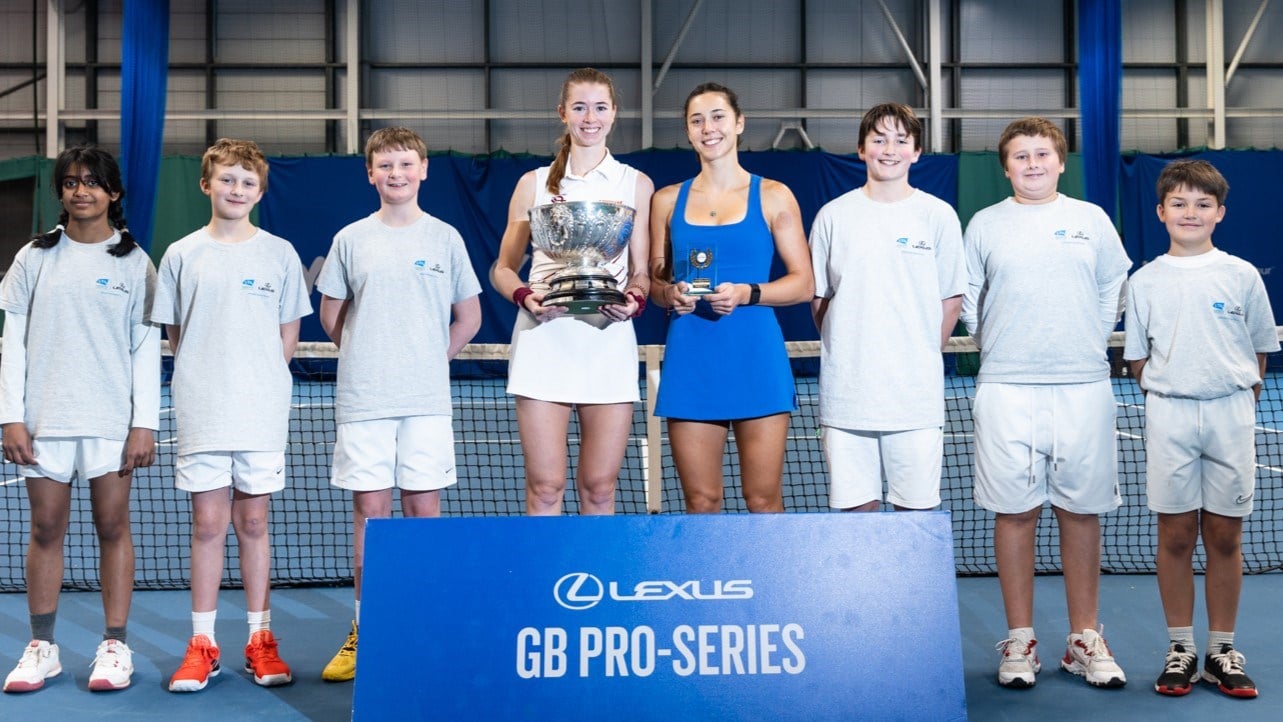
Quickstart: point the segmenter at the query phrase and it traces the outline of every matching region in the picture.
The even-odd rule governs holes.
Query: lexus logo
[[[559,605],[567,609],[576,611],[588,609],[599,603],[604,598],[605,588],[600,579],[591,574],[583,572],[578,572],[565,575],[557,581],[554,587],[554,597]]]

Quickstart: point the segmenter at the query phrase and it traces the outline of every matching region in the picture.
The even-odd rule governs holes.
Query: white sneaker
[[[96,656],[92,664],[92,672],[89,678],[88,687],[91,691],[108,691],[124,689],[130,686],[133,669],[131,649],[122,641],[116,640],[105,640],[97,647]]]
[[[1002,652],[1003,657],[998,670],[998,682],[1001,686],[1018,689],[1031,688],[1036,684],[1036,675],[1042,668],[1034,648],[1038,642],[1034,639],[1009,638],[1001,641],[994,646],[996,650]]]
[[[56,644],[46,641],[32,640],[25,649],[19,662],[12,672],[7,676],[3,688],[3,692],[29,692],[38,690],[44,686],[45,680],[59,674],[62,670],[59,660],[59,650]]]
[[[1092,686],[1114,688],[1126,685],[1125,675],[1112,656],[1103,637],[1094,630],[1086,629],[1080,634],[1071,634],[1067,639],[1067,650],[1060,664],[1063,670],[1082,677]]]

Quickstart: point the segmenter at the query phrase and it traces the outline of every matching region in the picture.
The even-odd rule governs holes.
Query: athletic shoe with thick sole
[[[196,692],[204,689],[210,678],[217,676],[221,670],[219,660],[219,648],[213,645],[208,635],[198,634],[191,638],[182,663],[171,679],[169,685],[169,692]]]
[[[62,670],[59,660],[59,647],[51,642],[33,639],[25,649],[16,667],[7,676],[2,690],[7,693],[29,692],[41,689],[45,685],[45,680],[57,676]]]
[[[358,624],[353,620],[350,633],[341,648],[324,668],[322,674],[322,680],[329,682],[343,682],[353,680],[355,676],[356,656],[358,641]]]
[[[1033,687],[1036,683],[1036,674],[1040,672],[1041,665],[1034,648],[1038,642],[1033,639],[1026,640],[1015,638],[1009,638],[998,643],[994,648],[1003,654],[998,670],[998,683],[1004,687],[1016,689],[1025,689]]]
[[[1166,654],[1164,670],[1155,683],[1154,690],[1160,694],[1172,696],[1182,696],[1187,694],[1191,691],[1193,683],[1199,679],[1196,654],[1186,650],[1182,644],[1172,642]]]
[[[1094,630],[1086,629],[1080,634],[1071,634],[1067,639],[1067,650],[1061,662],[1061,667],[1064,671],[1083,677],[1090,685],[1106,688],[1120,688],[1126,684],[1125,674],[1115,661],[1103,637]]]
[[[1226,695],[1238,698],[1254,698],[1258,696],[1256,685],[1244,672],[1245,657],[1229,644],[1223,644],[1218,651],[1207,653],[1204,662],[1203,680],[1216,685],[1219,691]]]
[[[279,658],[277,641],[269,630],[260,630],[252,634],[245,650],[246,658],[245,671],[253,675],[255,683],[261,686],[276,686],[290,683],[292,679],[290,668]]]
[[[131,649],[123,641],[112,639],[101,642],[97,649],[87,687],[92,691],[109,691],[125,689],[130,686],[133,669]]]

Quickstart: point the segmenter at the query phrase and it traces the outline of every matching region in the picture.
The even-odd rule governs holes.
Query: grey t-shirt
[[[16,410],[0,410],[3,421],[23,421],[36,438],[82,436],[118,440],[125,439],[131,426],[155,427],[155,411],[133,420],[133,368],[131,328],[147,319],[156,283],[156,272],[145,251],[137,248],[123,257],[110,256],[107,249],[121,239],[115,235],[100,243],[78,243],[64,236],[53,248],[39,249],[29,244],[20,249],[0,285],[0,309],[27,317],[25,332],[27,356],[24,408],[18,418],[9,418]],[[6,334],[22,333],[24,329],[6,327]]]
[[[1260,273],[1250,263],[1219,250],[1191,257],[1161,256],[1134,273],[1129,282],[1124,359],[1132,360],[1148,359],[1140,379],[1145,390],[1168,396],[1199,399],[1219,398],[1254,386],[1261,381],[1256,354],[1277,352],[1280,347],[1271,307]]]
[[[283,354],[279,327],[312,312],[298,254],[288,242],[263,230],[241,243],[218,243],[203,228],[170,245],[162,259],[152,320],[156,323],[181,326],[180,344],[175,358],[172,390],[178,428],[178,451],[180,455],[214,451],[280,451],[286,448],[293,381]]]
[[[389,227],[372,214],[339,230],[317,281],[317,290],[334,299],[350,299],[340,341],[335,413],[338,424],[373,419],[452,414],[447,355],[451,305],[480,294],[481,289],[461,237],[453,227],[427,214],[405,227]]]
[[[1010,198],[976,213],[966,228],[964,242],[969,281],[961,318],[981,349],[981,363],[978,381],[1020,384],[1088,383],[1108,378],[1107,341],[1121,314],[1124,282],[1131,263],[1108,216],[1098,206],[1062,195],[1045,204],[1020,204]]]

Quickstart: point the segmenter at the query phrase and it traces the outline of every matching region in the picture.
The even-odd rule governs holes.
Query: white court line
[[[1283,430],[1267,427],[1260,426],[1256,426],[1254,430],[1265,433],[1272,433],[1274,434],[1283,433]]]
[[[1134,434],[1118,430],[1116,433],[1118,437],[1127,438],[1137,440],[1143,440],[1143,435]]]
[[[23,478],[19,477],[19,478],[10,479],[0,482],[0,486],[7,486],[23,481]]]
[[[1283,468],[1276,467],[1264,465],[1259,463],[1255,465],[1257,468],[1262,469],[1276,473],[1283,474]]]

